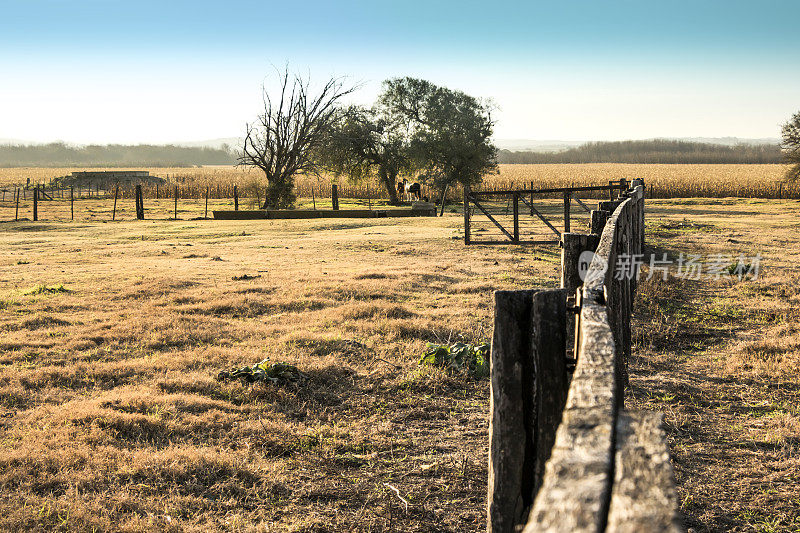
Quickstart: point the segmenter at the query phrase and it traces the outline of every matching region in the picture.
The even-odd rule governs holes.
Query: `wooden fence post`
[[[332,196],[332,209],[335,210],[339,210],[338,193],[338,188],[337,184],[332,184],[331,192]]]
[[[603,230],[608,219],[611,213],[605,210],[592,210],[590,214],[591,222],[590,233],[598,235],[602,234]]]
[[[70,203],[71,221],[74,221],[74,186],[70,186]]]
[[[564,328],[566,320],[566,290],[547,290],[495,291],[494,329],[491,348],[490,441],[488,499],[488,531],[492,533],[512,533],[524,522],[543,478],[545,464],[549,457],[566,399],[568,380],[566,369]]]
[[[205,204],[205,213],[204,218],[208,219],[208,211],[209,191],[209,186],[206,187]]]
[[[112,221],[116,220],[115,219],[115,216],[117,203],[119,188],[119,183],[117,183],[115,187],[114,201],[112,215]]]
[[[238,191],[238,186],[234,184],[233,188],[234,204],[234,210],[237,211],[239,210]]]
[[[518,244],[520,239],[519,232],[519,193],[515,191],[512,196],[513,196],[513,242]]]
[[[570,381],[566,366],[566,350],[569,345],[566,335],[566,327],[571,321],[566,309],[566,298],[569,293],[564,288],[539,292],[533,295],[533,351],[533,357],[535,372],[535,390],[536,418],[534,423],[536,452],[535,458],[535,476],[531,498],[528,506],[532,506],[535,497],[542,483],[546,463],[550,456],[565,405]]]
[[[465,186],[464,191],[464,201],[463,199],[464,207],[464,241],[465,245],[469,245],[471,240],[470,227],[470,219],[469,206],[470,190],[468,186]]]
[[[20,193],[20,189],[15,189],[16,196],[15,209],[15,222],[18,221],[19,201]]]
[[[34,188],[33,195],[33,221],[38,221],[38,190],[39,192],[38,186]]]
[[[564,213],[564,233],[570,232],[570,215],[571,199],[571,195],[570,191],[566,191],[563,193]]]
[[[135,189],[136,213],[137,220],[144,220],[144,211],[143,204],[142,189],[141,184],[136,184]]]
[[[174,187],[174,219],[177,220],[177,214],[178,198],[179,190],[178,192],[178,187],[176,184]]]
[[[532,379],[534,371],[531,350],[531,328],[533,291],[495,291],[494,329],[490,357],[491,374],[488,483],[487,511],[488,515],[487,531],[491,533],[512,533],[523,518],[525,503],[523,495],[523,480],[535,478],[535,466],[530,464],[534,444],[525,420],[530,417],[534,400]]]
[[[588,270],[589,264],[582,264],[581,260],[586,261],[588,257],[581,257],[585,251],[595,252],[599,243],[600,235],[594,234],[563,233],[561,243],[561,276],[560,287],[566,290],[567,298],[575,297],[577,289],[583,284],[583,277]],[[566,351],[573,360],[576,356],[573,351],[575,336],[575,320],[566,320]]]

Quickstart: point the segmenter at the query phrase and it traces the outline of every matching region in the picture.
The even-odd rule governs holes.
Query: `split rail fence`
[[[627,364],[631,347],[631,312],[637,277],[620,275],[615,268],[619,256],[642,253],[644,240],[644,183],[636,179],[630,189],[592,213],[592,234],[563,233],[562,238],[562,288],[551,290],[496,291],[491,359],[491,412],[488,499],[488,531],[495,533],[532,532],[682,532],[674,481],[660,413],[625,410],[622,395],[627,381]]]

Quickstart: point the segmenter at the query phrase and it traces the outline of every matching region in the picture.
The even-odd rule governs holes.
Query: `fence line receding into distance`
[[[488,499],[488,531],[495,533],[532,532],[673,532],[682,530],[672,470],[660,413],[624,410],[622,393],[627,382],[627,363],[631,347],[630,318],[637,277],[616,275],[617,258],[627,254],[642,254],[644,241],[644,183],[635,179],[633,187],[591,214],[592,234],[563,233],[562,238],[562,289],[548,290],[496,291],[491,360],[491,412]],[[591,256],[590,264],[578,264]]]

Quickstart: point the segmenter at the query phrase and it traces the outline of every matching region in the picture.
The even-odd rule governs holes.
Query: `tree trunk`
[[[449,184],[445,184],[442,189],[440,200],[440,217],[443,216],[446,198],[446,196]]]
[[[388,193],[391,205],[399,205],[399,199],[397,195],[396,182],[397,173],[390,174],[384,166],[380,164],[379,173],[380,180],[384,185]]]
[[[294,193],[294,177],[291,175],[282,174],[280,175],[266,175],[268,183],[265,192],[265,198],[262,209],[289,209],[293,208],[296,197]]]

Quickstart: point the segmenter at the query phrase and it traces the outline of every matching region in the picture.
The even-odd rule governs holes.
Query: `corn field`
[[[605,164],[502,164],[498,174],[486,176],[483,184],[475,190],[492,190],[558,187],[580,185],[601,185],[613,180],[644,178],[650,198],[724,197],[769,198],[800,198],[800,184],[783,182],[787,165],[765,164]],[[238,195],[243,198],[261,199],[266,181],[261,171],[239,167],[222,166],[218,167],[135,169],[149,170],[150,174],[167,179],[167,186],[146,186],[143,191],[146,198],[171,198],[177,185],[179,197],[188,199],[215,198],[232,198],[234,185],[238,186]],[[294,182],[297,196],[303,198],[330,198],[332,183],[338,183],[339,197],[358,199],[387,199],[386,192],[376,179],[351,184],[346,178],[320,177],[299,175]],[[0,187],[9,188],[25,185],[30,178],[30,184],[47,184],[52,180],[81,168],[11,168],[0,170]],[[458,201],[462,195],[460,188],[453,188],[448,193],[449,200]],[[422,195],[433,199],[437,194],[423,184]],[[121,190],[123,196],[131,195],[131,191]]]

